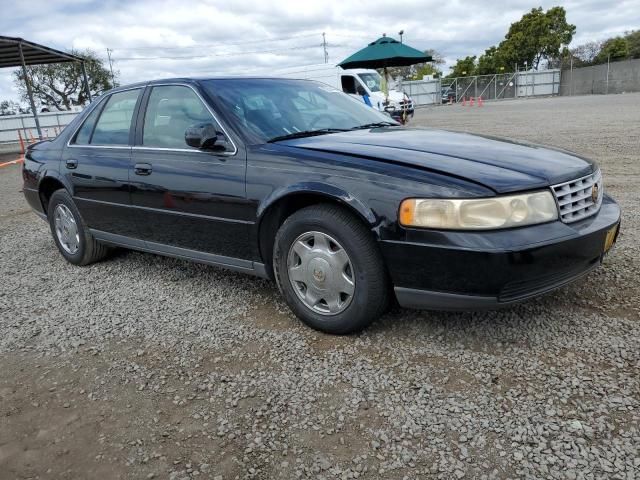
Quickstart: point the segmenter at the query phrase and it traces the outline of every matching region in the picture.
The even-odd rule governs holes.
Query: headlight
[[[467,199],[406,199],[401,204],[399,217],[401,225],[406,226],[438,229],[481,230],[507,228],[542,223],[558,219],[558,213],[555,201],[551,192],[546,190],[532,193],[487,198]]]

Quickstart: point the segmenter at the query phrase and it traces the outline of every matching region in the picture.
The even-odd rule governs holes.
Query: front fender
[[[275,190],[261,201],[257,210],[257,219],[259,224],[265,213],[273,205],[285,197],[298,194],[313,194],[325,196],[329,199],[334,199],[356,211],[371,227],[375,226],[379,221],[373,211],[357,198],[347,192],[343,189],[337,186],[320,182],[300,182],[295,184],[289,185]]]

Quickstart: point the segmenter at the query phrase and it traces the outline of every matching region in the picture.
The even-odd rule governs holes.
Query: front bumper
[[[443,310],[470,310],[495,309],[543,294],[578,279],[601,264],[606,233],[620,222],[620,209],[613,199],[605,195],[601,208],[597,214],[574,224],[566,224],[559,221],[538,225],[507,230],[478,232],[438,231],[407,229],[405,241],[383,240],[381,246],[394,286],[399,305],[409,308]]]

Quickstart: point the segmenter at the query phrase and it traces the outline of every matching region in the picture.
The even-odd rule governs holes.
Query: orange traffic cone
[[[483,105],[483,101],[482,97],[478,97],[478,104],[477,102],[478,107],[482,107]]]
[[[469,106],[473,107],[474,105],[474,98],[476,97],[470,97],[470,99]]]

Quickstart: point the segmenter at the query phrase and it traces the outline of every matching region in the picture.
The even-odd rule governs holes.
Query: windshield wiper
[[[393,122],[383,121],[379,122],[377,122],[360,125],[352,128],[351,130],[363,129],[380,127],[391,126],[398,126],[398,124]]]
[[[327,128],[325,129],[321,129],[301,131],[295,132],[288,134],[274,137],[266,141],[270,143],[282,140],[301,138],[332,133],[343,132],[348,131],[348,129]]]

